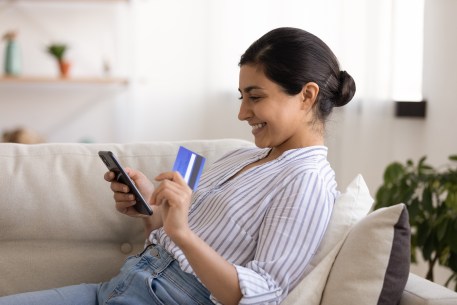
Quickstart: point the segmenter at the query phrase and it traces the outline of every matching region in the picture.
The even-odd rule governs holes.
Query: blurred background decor
[[[19,45],[16,39],[17,35],[17,31],[8,31],[3,35],[3,39],[6,41],[5,49],[4,68],[4,74],[7,76],[17,76],[21,74],[21,57]]]
[[[416,164],[410,159],[406,163],[394,162],[388,165],[384,173],[384,180],[377,192],[375,209],[400,203],[405,203],[408,209],[412,231],[411,236],[411,262],[418,263],[416,254],[419,250],[428,267],[425,277],[431,281],[435,280],[434,272],[437,265],[443,266],[449,269],[451,274],[445,283],[447,287],[452,281],[456,285],[452,288],[457,291],[457,174],[456,163],[437,168],[426,163],[426,157],[422,157]],[[457,161],[457,155],[449,156],[449,161]]]
[[[44,137],[35,131],[29,128],[22,127],[18,127],[10,130],[4,131],[2,135],[2,142],[7,143],[33,144],[45,143]]]
[[[69,73],[71,65],[69,61],[65,58],[65,54],[68,48],[66,44],[62,43],[52,43],[54,44],[50,44],[47,48],[47,52],[56,59],[58,65],[60,76],[60,77],[65,78],[69,77]]]

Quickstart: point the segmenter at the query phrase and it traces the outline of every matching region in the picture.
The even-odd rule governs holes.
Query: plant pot
[[[58,61],[60,76],[62,78],[66,78],[69,76],[70,66],[71,68],[71,63],[65,60],[62,60]]]

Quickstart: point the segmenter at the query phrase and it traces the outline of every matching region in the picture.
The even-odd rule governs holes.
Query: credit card
[[[188,185],[194,192],[197,187],[205,162],[205,158],[202,156],[180,145],[177,155],[173,168],[173,171],[178,171],[184,179]]]

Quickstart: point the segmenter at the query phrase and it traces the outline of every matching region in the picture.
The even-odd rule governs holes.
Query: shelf
[[[12,77],[8,77],[2,76],[0,79],[0,84],[4,83],[19,84],[27,84],[25,83],[34,84],[93,84],[98,85],[109,84],[128,85],[128,79],[124,78],[118,78],[108,77],[104,78],[100,77],[74,77],[64,78],[48,77],[28,76]]]
[[[62,3],[69,2],[81,2],[94,3],[101,2],[101,3],[105,2],[109,3],[110,2],[128,2],[131,0],[0,0],[0,4],[2,2],[10,3],[19,2],[52,2],[58,2]]]

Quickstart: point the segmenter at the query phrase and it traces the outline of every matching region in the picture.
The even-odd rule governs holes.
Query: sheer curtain
[[[195,0],[191,2],[177,1],[131,1],[135,7],[135,76],[138,80],[134,98],[137,103],[134,125],[133,139],[168,139],[234,137],[252,139],[246,125],[237,121],[236,116],[238,109],[238,60],[243,51],[256,39],[273,28],[281,26],[299,27],[315,34],[324,40],[334,51],[340,60],[341,66],[353,76],[357,85],[357,93],[353,101],[345,107],[337,110],[328,125],[327,144],[330,149],[330,158],[338,174],[340,185],[346,186],[357,173],[362,173],[371,186],[375,187],[379,184],[384,167],[391,159],[397,139],[392,140],[391,135],[396,128],[393,116],[393,76],[395,69],[395,41],[396,29],[407,16],[397,17],[398,3],[412,0],[386,0],[380,1],[358,0],[285,0],[281,1],[273,0]],[[170,116],[193,127],[184,130],[178,126],[168,126]],[[161,127],[161,132],[151,137],[151,132]]]
[[[407,145],[412,130],[423,129],[421,122],[403,122],[394,118],[394,98],[400,97],[408,100],[421,99],[422,64],[422,43],[423,1],[405,0],[374,1],[346,0],[342,16],[341,39],[339,46],[341,50],[340,58],[343,67],[351,73],[356,81],[357,91],[355,98],[347,107],[336,109],[333,119],[328,126],[327,143],[330,149],[330,158],[339,176],[340,185],[347,185],[357,173],[362,173],[373,194],[381,182],[383,172],[387,164],[394,161],[400,149],[409,156],[415,156],[414,148]]]

